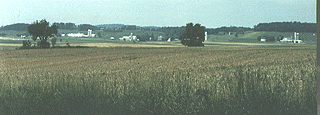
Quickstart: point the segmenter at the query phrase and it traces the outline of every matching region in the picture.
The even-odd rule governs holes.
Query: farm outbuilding
[[[136,36],[135,35],[134,37],[132,32],[129,36],[124,36],[121,38],[119,38],[119,40],[128,41],[133,41],[131,40],[137,41],[138,40]]]
[[[70,33],[66,35],[69,37],[96,37],[96,35],[94,34],[92,34],[92,30],[88,29],[88,35],[86,35],[82,33]],[[63,36],[62,34],[61,36]]]
[[[70,33],[66,35],[69,37],[83,37],[85,35],[82,33]]]
[[[302,40],[294,40],[293,43],[302,43]]]
[[[299,33],[295,32],[294,31],[294,36],[288,37],[286,37],[281,40],[280,41],[280,42],[289,43],[302,43],[303,41],[299,39]],[[295,38],[292,38],[293,37]]]
[[[293,42],[293,39],[290,37],[286,37],[281,40],[279,41],[282,42],[289,43]]]

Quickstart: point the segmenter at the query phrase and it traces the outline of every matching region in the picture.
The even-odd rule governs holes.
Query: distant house
[[[262,39],[259,41],[266,42],[266,39]]]

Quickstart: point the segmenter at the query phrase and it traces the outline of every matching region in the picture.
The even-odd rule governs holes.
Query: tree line
[[[206,30],[208,34],[218,34],[220,32],[226,33],[231,32],[235,32],[239,34],[243,34],[245,31],[249,31],[253,29],[249,27],[240,27],[232,26],[228,27],[224,26],[223,27],[212,29],[214,28],[207,28]]]
[[[53,25],[51,26],[55,25],[58,29],[63,29],[74,30],[78,29],[80,31],[87,31],[89,29],[94,30],[98,30],[99,28],[95,26],[89,24],[85,24],[75,25],[75,23],[65,23],[59,22],[55,22],[51,24]],[[28,27],[32,24],[20,23],[16,23],[18,24],[13,24],[0,27],[0,30],[9,30],[24,31],[28,31]]]
[[[254,26],[254,30],[257,31],[267,31],[284,32],[306,32],[315,33],[316,31],[316,23],[304,23],[298,22],[294,21],[296,22],[279,22],[263,23],[259,23],[258,25]]]
[[[0,30],[12,30],[23,31],[27,31],[28,29],[28,27],[32,24],[18,23],[16,24],[8,25],[0,27]]]
[[[280,22],[262,23],[258,23],[260,24],[254,26],[254,28],[246,27],[239,27],[233,26],[227,27],[225,26],[217,28],[206,28],[207,33],[210,34],[217,34],[220,32],[228,33],[229,32],[235,32],[239,34],[243,34],[246,31],[254,30],[255,31],[265,31],[286,32],[312,32],[312,33],[316,32],[316,24],[314,23],[304,23],[298,22],[294,21],[296,22]],[[89,29],[93,30],[97,30],[102,28],[105,31],[121,32],[127,30],[132,30],[153,31],[159,31],[163,32],[168,36],[175,38],[178,38],[181,34],[185,32],[185,27],[187,26],[175,27],[159,27],[155,28],[147,27],[142,27],[134,25],[122,25],[121,27],[117,28],[105,28],[92,25],[88,24],[83,24],[77,25],[73,23],[53,22],[55,23],[51,24],[57,26],[58,29],[65,29],[74,30],[85,31]],[[21,23],[17,23],[17,24],[8,25],[0,27],[0,30],[12,30],[23,31],[27,31],[28,26],[30,26],[30,24]]]

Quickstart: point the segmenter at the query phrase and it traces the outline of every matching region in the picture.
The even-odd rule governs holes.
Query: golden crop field
[[[0,51],[1,57],[1,72],[0,89],[0,99],[4,100],[5,105],[0,105],[0,111],[13,114],[21,113],[34,114],[44,114],[48,112],[54,112],[60,114],[66,113],[66,111],[76,114],[84,113],[89,114],[165,114],[256,114],[285,114],[316,113],[315,89],[316,65],[316,47],[170,47],[162,48],[124,47],[109,47],[107,48],[76,48],[42,49]],[[19,109],[18,111],[9,108]]]

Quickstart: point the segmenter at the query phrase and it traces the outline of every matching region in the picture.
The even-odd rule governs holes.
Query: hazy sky
[[[1,0],[0,5],[0,26],[3,25],[3,26],[16,23],[31,23],[37,20],[45,19],[51,23],[56,22],[71,22],[77,24],[90,24],[94,25],[101,24],[127,24],[141,26],[185,26],[188,22],[198,23],[209,28],[214,28],[224,26],[237,26],[252,27],[260,23],[274,22],[293,21],[307,22],[316,23],[316,0]]]

